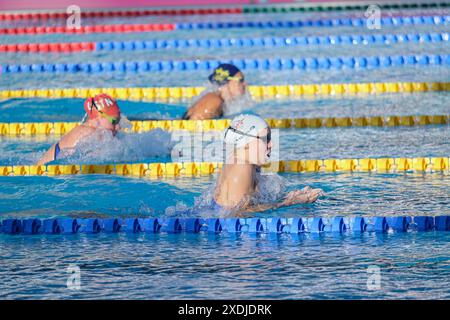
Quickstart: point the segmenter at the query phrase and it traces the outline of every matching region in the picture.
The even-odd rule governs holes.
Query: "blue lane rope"
[[[132,51],[147,50],[201,48],[215,48],[213,49],[233,47],[239,48],[260,47],[283,47],[313,45],[336,45],[361,44],[365,45],[380,44],[421,43],[436,43],[447,42],[449,38],[448,33],[409,33],[407,34],[356,34],[328,36],[314,36],[280,37],[263,37],[241,38],[201,39],[183,39],[163,40],[131,41],[107,41],[95,43],[95,51]]]
[[[450,55],[425,54],[421,55],[403,55],[369,56],[325,57],[291,58],[249,59],[192,60],[144,61],[77,63],[59,63],[55,64],[51,63],[41,64],[20,64],[2,65],[2,73],[76,73],[80,72],[89,73],[116,72],[151,72],[208,70],[213,69],[221,63],[232,63],[242,70],[304,70],[309,69],[313,70],[322,69],[361,69],[380,68],[415,65],[422,66],[450,66]]]
[[[255,21],[233,22],[211,22],[189,23],[181,23],[175,24],[175,30],[181,30],[206,29],[250,28],[289,28],[312,27],[365,27],[368,19],[362,18],[337,18],[335,19],[301,20],[293,21]],[[433,16],[417,16],[395,17],[382,17],[380,20],[380,26],[404,26],[427,25],[447,25],[450,21],[450,15],[435,15]]]
[[[132,233],[158,233],[162,232],[171,233],[198,233],[202,231],[209,233],[220,233],[224,232],[235,233],[243,232],[248,233],[315,233],[330,232],[334,233],[357,232],[387,232],[391,230],[398,232],[406,232],[411,230],[420,231],[450,231],[450,216],[402,216],[386,217],[382,216],[364,217],[360,216],[346,217],[339,216],[331,218],[323,218],[319,217],[309,218],[228,218],[224,219],[218,218],[203,219],[199,218],[129,218],[123,219],[113,218],[103,219],[91,218],[85,219],[59,218],[42,220],[37,218],[17,219],[6,219],[0,222],[0,233],[14,235],[19,234],[26,235],[49,234],[68,234],[87,233],[91,234],[127,232]]]

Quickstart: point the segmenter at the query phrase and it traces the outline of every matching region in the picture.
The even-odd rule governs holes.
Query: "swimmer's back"
[[[225,163],[219,177],[215,193],[215,200],[219,205],[227,207],[233,207],[240,203],[244,197],[251,195],[255,191],[256,185],[255,186],[256,180],[254,171],[251,166],[245,165],[226,165]]]
[[[188,110],[183,116],[183,120],[198,120],[219,118],[223,115],[223,111],[222,107],[223,103],[223,99],[216,93],[212,92],[205,95],[200,99],[192,106]]]
[[[70,131],[63,136],[59,141],[50,147],[47,151],[36,164],[39,165],[43,165],[51,161],[56,160],[59,154],[63,149],[67,149],[74,148],[79,141],[88,136],[94,133],[96,130],[95,128],[84,125],[78,125]]]
[[[87,126],[82,124],[77,126],[70,131],[66,134],[60,139],[59,144],[60,148],[64,149],[65,148],[73,148],[81,139],[94,133],[96,130],[95,128]]]

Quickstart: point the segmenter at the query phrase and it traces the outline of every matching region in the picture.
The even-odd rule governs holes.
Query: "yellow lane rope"
[[[450,91],[450,82],[379,82],[375,83],[350,83],[328,84],[303,84],[281,85],[249,86],[248,91],[255,100],[307,96],[336,96],[362,94],[407,93],[437,91]],[[8,90],[0,91],[0,99],[21,98],[82,98],[91,97],[101,92],[106,93],[116,99],[123,100],[148,101],[162,101],[160,102],[172,101],[189,100],[199,95],[206,87],[134,87],[132,88],[66,88],[44,89]]]
[[[86,164],[76,165],[72,164],[62,165],[25,166],[21,165],[13,166],[0,166],[0,176],[50,176],[92,174],[103,174],[140,177],[157,178],[188,176],[205,176],[213,174],[221,170],[222,163],[216,162],[187,162],[181,163],[171,162],[169,163],[147,163],[94,165]],[[296,160],[273,162],[262,169],[267,172],[336,172],[340,171],[349,172],[404,172],[408,171],[419,172],[442,172],[449,173],[449,157],[417,157],[413,158],[370,158],[346,159]]]
[[[346,127],[355,126],[359,127],[370,126],[403,126],[426,125],[441,125],[450,123],[450,115],[422,115],[418,116],[393,116],[353,117],[302,118],[267,118],[266,120],[272,128],[286,129],[287,128],[309,128],[332,127]],[[150,131],[158,128],[168,131],[186,130],[192,132],[215,131],[220,131],[226,129],[231,123],[231,119],[217,119],[213,120],[163,120],[131,121],[132,127],[126,130],[137,133]],[[0,136],[23,136],[46,135],[61,135],[66,133],[80,123],[74,122],[53,122],[27,123],[15,122],[13,123],[0,123]]]

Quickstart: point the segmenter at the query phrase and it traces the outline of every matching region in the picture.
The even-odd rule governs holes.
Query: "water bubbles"
[[[257,204],[262,204],[275,203],[279,201],[283,196],[286,190],[286,179],[275,173],[271,173],[265,174],[257,173],[257,191],[253,195],[253,201]]]
[[[187,204],[181,201],[178,201],[175,206],[170,206],[165,209],[165,213],[164,216],[165,218],[176,217],[178,218],[183,217],[192,217],[192,213],[190,208],[189,208]]]
[[[235,115],[243,112],[248,110],[255,106],[255,103],[247,90],[245,94],[237,98],[225,102],[223,109],[225,118],[226,117],[232,117],[232,115]]]

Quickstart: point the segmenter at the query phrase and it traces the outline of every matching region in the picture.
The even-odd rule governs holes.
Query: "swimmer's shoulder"
[[[70,134],[77,137],[81,137],[89,135],[94,133],[97,129],[93,127],[83,124],[81,124],[77,126],[72,130],[68,133]]]
[[[223,100],[218,93],[212,92],[210,92],[203,96],[202,98],[197,101],[193,107],[201,107],[206,105],[210,107],[214,107],[219,108],[223,104]]]
[[[212,101],[213,102],[222,103],[223,101],[223,100],[219,94],[215,92],[210,92],[203,96],[203,99]]]
[[[204,119],[208,119],[222,116],[223,112],[222,108],[223,102],[222,98],[216,93],[211,92],[201,98],[187,111],[183,117],[184,119],[199,120]]]
[[[96,130],[95,128],[91,127],[82,124],[77,126],[70,131],[61,138],[59,143],[60,147],[65,148],[73,147],[83,138],[94,133]]]
[[[222,105],[223,101],[223,100],[218,93],[214,92],[212,92],[205,94],[203,97],[205,103],[210,103],[215,105],[219,107]]]

